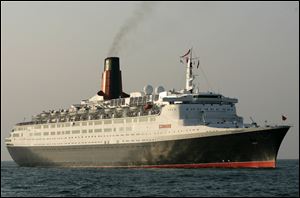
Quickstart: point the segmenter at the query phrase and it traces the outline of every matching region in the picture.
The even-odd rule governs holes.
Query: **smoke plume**
[[[133,13],[131,17],[123,24],[114,38],[114,39],[109,51],[108,56],[117,56],[121,48],[125,46],[125,42],[124,42],[127,35],[141,23],[142,23],[145,18],[151,13],[155,6],[155,2],[141,2],[136,8]]]

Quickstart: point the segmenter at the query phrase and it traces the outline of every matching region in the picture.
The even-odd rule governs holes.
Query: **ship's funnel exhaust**
[[[103,96],[105,100],[114,99],[122,97],[129,97],[129,95],[125,93],[123,93],[122,88],[122,79],[121,74],[119,57],[107,57],[104,62],[104,70],[102,74],[102,80],[101,91],[98,92],[98,95]]]

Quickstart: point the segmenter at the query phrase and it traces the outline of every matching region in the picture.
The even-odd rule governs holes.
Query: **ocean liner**
[[[109,57],[105,59],[101,90],[96,95],[77,104],[73,104],[69,109],[65,109],[46,111],[32,117],[32,121],[17,123],[13,128],[9,137],[4,140],[12,159],[20,166],[56,166],[79,167],[119,167],[142,168],[200,168],[211,167],[234,168],[244,167],[253,168],[275,168],[278,150],[283,139],[290,127],[289,125],[259,126],[254,122],[248,124],[244,123],[243,118],[237,115],[235,105],[239,101],[234,98],[226,97],[218,93],[208,92],[200,92],[195,89],[193,70],[198,60],[192,57],[192,53],[190,49],[185,55],[181,56],[186,66],[186,85],[184,89],[179,91],[172,90],[167,91],[161,86],[154,88],[149,85],[145,86],[142,92],[135,92],[128,94],[123,91],[119,57]]]

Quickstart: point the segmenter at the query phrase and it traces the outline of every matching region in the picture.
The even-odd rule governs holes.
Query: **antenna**
[[[197,69],[200,68],[200,72],[202,73],[205,80],[207,84],[207,89],[210,90],[210,89],[213,90],[213,87],[209,81],[207,76],[202,67],[202,64],[200,62],[200,56],[196,56],[195,58],[192,58],[192,60],[198,60],[197,67]]]

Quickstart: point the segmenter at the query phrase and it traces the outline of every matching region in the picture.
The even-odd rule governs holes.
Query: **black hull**
[[[146,143],[124,144],[92,145],[88,146],[64,146],[42,147],[7,147],[10,153],[15,162],[21,166],[60,166],[99,167],[160,167],[189,168],[212,167],[275,167],[277,155],[280,145],[290,126],[280,126],[282,127],[272,128],[256,131],[224,135],[177,140]]]

